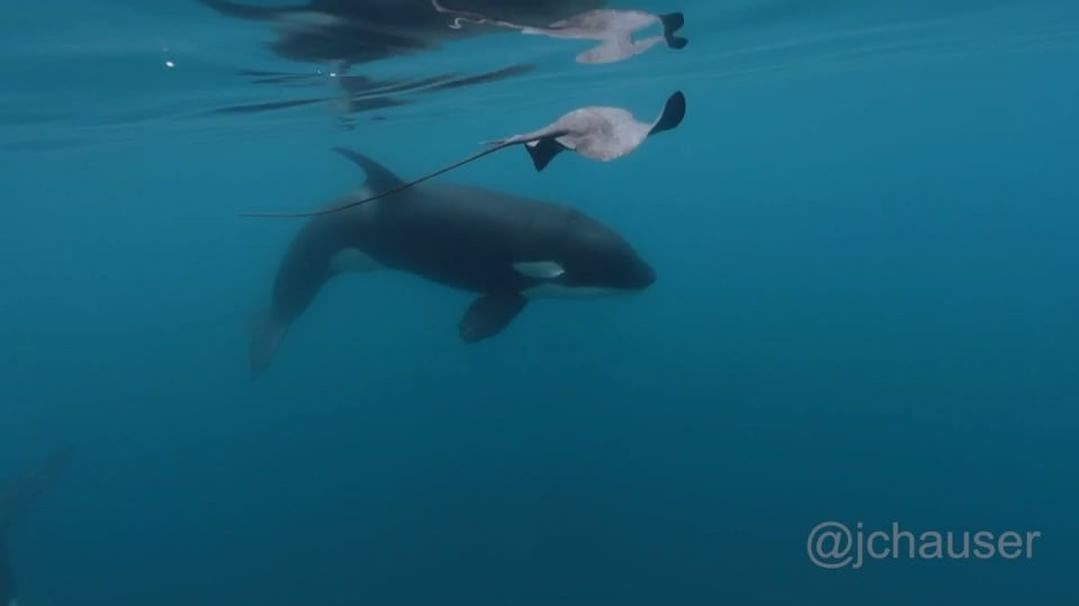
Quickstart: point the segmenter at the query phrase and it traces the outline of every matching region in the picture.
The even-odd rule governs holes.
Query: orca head
[[[634,248],[610,228],[581,216],[567,235],[563,253],[565,274],[560,279],[561,285],[571,288],[585,288],[624,291],[636,291],[646,289],[656,281],[656,273],[653,267],[641,258]]]

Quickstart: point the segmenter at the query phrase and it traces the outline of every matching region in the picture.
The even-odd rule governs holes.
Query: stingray
[[[438,0],[430,0],[436,11],[454,17],[450,27],[454,29],[462,29],[464,23],[494,26],[518,30],[524,34],[548,36],[553,38],[591,40],[601,42],[598,46],[576,55],[577,62],[587,64],[612,63],[627,59],[647,51],[660,42],[665,42],[672,49],[683,49],[688,43],[688,39],[675,35],[684,26],[685,20],[682,12],[657,15],[643,11],[603,9],[591,10],[551,24],[547,27],[536,27],[495,19],[478,13],[447,8]],[[658,24],[664,29],[662,35],[635,40],[632,34]]]
[[[511,146],[522,145],[528,152],[537,171],[542,171],[558,154],[568,150],[590,159],[608,162],[631,153],[652,135],[677,128],[686,116],[686,97],[680,90],[669,97],[660,116],[651,123],[640,122],[627,110],[614,107],[586,107],[572,111],[545,127],[534,131],[484,143],[486,148],[450,165],[413,180],[364,198],[322,210],[296,213],[243,213],[248,217],[300,218],[327,215],[347,210],[400,192]]]

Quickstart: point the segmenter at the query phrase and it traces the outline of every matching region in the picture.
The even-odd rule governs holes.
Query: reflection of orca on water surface
[[[494,27],[473,29],[467,32],[450,27],[451,20],[437,11],[429,0],[311,0],[305,5],[271,7],[223,0],[199,0],[204,4],[227,16],[270,22],[277,28],[279,38],[270,45],[275,53],[287,59],[313,62],[340,61],[356,64],[434,48],[443,42],[479,33],[499,31]],[[602,0],[460,0],[454,7],[468,11],[482,13],[498,20],[545,25],[603,5]]]
[[[46,460],[33,469],[5,484],[0,484],[0,606],[14,605],[18,596],[12,570],[8,541],[8,534],[12,524],[28,510],[44,492],[51,487],[67,467],[72,453],[71,449],[62,449],[53,452]]]

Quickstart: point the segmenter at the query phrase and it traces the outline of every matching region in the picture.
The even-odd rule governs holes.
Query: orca
[[[573,208],[469,186],[437,183],[419,185],[341,212],[313,217],[299,230],[280,263],[273,286],[270,308],[256,316],[249,345],[252,377],[266,370],[291,325],[301,316],[327,282],[342,273],[383,268],[407,272],[446,286],[474,293],[476,297],[459,322],[458,333],[463,342],[474,343],[500,334],[526,307],[530,299],[555,294],[631,293],[651,287],[657,272],[613,229]],[[367,175],[367,187],[350,195],[354,198],[370,197],[370,191],[385,191],[400,187],[404,181],[375,161],[351,150],[334,149],[361,167]]]

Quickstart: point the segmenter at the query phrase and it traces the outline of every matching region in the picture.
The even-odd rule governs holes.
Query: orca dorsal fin
[[[405,183],[402,179],[388,169],[372,159],[356,151],[341,147],[335,147],[331,150],[356,163],[367,175],[367,185],[373,192],[380,192],[402,187]]]

